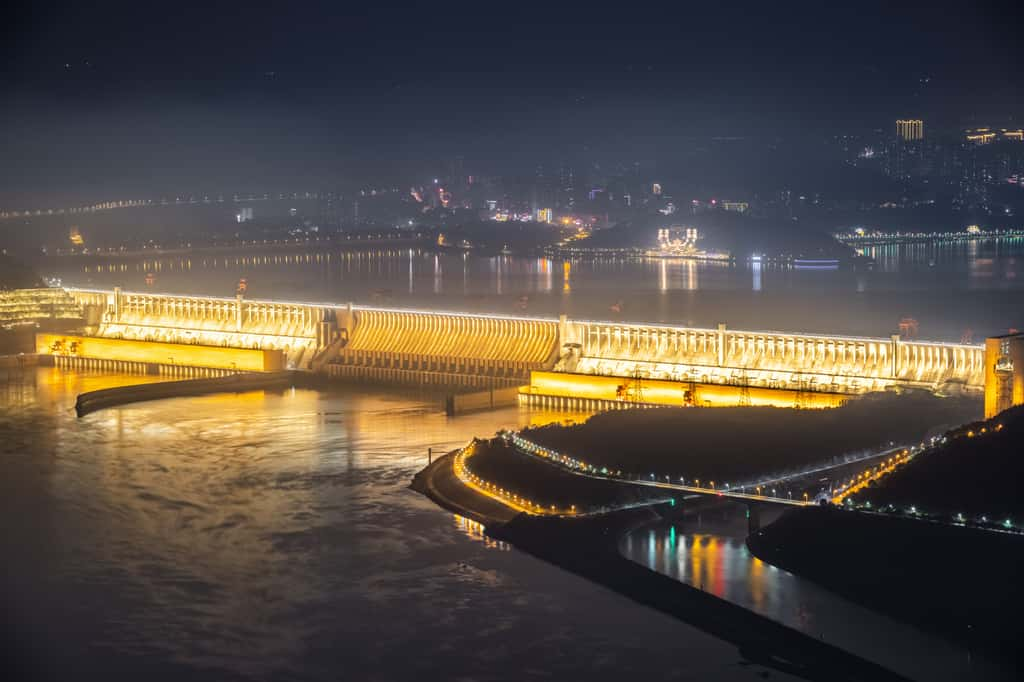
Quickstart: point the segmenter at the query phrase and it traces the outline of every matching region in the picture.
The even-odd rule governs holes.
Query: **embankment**
[[[453,472],[453,461],[456,450],[438,458],[421,471],[415,475],[410,485],[412,489],[425,495],[443,508],[476,521],[487,526],[506,522],[515,517],[518,513],[498,501],[478,493],[462,484]]]
[[[83,393],[77,397],[75,409],[79,417],[104,408],[136,402],[176,397],[195,396],[215,393],[257,390],[281,390],[305,381],[300,373],[291,371],[236,374],[221,377],[152,383],[147,384],[122,386]]]

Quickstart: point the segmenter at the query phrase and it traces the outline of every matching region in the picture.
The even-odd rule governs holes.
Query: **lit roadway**
[[[808,500],[798,500],[731,491],[722,489],[691,486],[653,480],[610,479],[599,476],[594,477],[629,484],[652,487],[668,490],[678,491],[703,495],[712,495],[718,497],[728,498],[794,506],[814,506],[816,502]]]
[[[582,461],[543,447],[525,439],[514,432],[504,436],[518,452],[534,457],[574,474],[591,478],[619,483],[644,486],[693,494],[800,507],[818,505],[818,497],[803,500],[735,491],[727,488],[707,487],[656,480],[630,479],[612,475]],[[795,473],[789,476],[774,478],[760,484],[745,485],[744,488],[767,488],[772,484],[780,484],[873,459],[888,457],[896,457],[896,453],[905,453],[908,449],[900,446],[852,460],[839,462]],[[893,467],[887,467],[886,472],[891,471]],[[827,499],[833,500],[831,493]]]

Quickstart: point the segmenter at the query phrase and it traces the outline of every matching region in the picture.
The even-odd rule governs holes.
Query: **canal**
[[[803,578],[759,560],[748,551],[744,540],[747,526],[744,506],[726,503],[717,508],[688,516],[675,523],[635,530],[620,542],[620,553],[636,563],[750,610],[874,662],[912,679],[933,681],[1004,680],[1014,678],[1014,671],[945,640],[857,605]],[[777,517],[779,512],[762,512],[762,522],[767,523]],[[868,548],[855,547],[851,551],[872,551]]]

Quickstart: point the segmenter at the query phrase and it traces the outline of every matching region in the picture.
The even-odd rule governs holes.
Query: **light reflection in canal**
[[[745,544],[745,521],[743,514],[734,511],[703,513],[705,518],[633,531],[622,540],[619,551],[626,557],[646,567],[870,660],[913,679],[930,680],[990,680],[1009,679],[1010,672],[950,642],[847,601],[812,582],[762,561],[750,553]]]

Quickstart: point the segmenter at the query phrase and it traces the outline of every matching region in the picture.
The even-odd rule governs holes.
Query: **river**
[[[440,452],[496,430],[556,418],[518,408],[446,418],[436,396],[344,386],[325,392],[303,390],[156,401],[106,410],[76,420],[72,407],[77,393],[131,379],[39,368],[0,383],[0,507],[5,625],[30,678],[262,679],[516,679],[762,679],[763,669],[745,664],[732,646],[481,536],[480,527],[448,514],[406,488],[431,447]],[[879,265],[871,271],[815,270],[658,260],[587,259],[564,262],[547,258],[487,257],[414,248],[222,253],[130,258],[50,259],[40,271],[69,285],[231,296],[244,277],[249,297],[366,303],[390,306],[673,323],[689,325],[876,335],[890,334],[903,317],[916,317],[922,338],[956,341],[1024,325],[1024,242],[1018,242],[899,247],[875,253]],[[756,565],[735,539],[722,545],[715,565],[749,586]],[[787,590],[809,593],[790,576],[763,580],[760,606],[789,602]],[[670,567],[681,561],[660,551],[654,560]],[[703,538],[676,547],[706,547]]]
[[[4,556],[2,598],[9,664],[23,667],[21,679],[411,680],[436,679],[508,680],[678,678],[756,680],[764,669],[744,664],[736,649],[697,630],[484,537],[479,526],[449,514],[407,488],[412,475],[426,463],[428,446],[439,452],[502,428],[553,418],[518,408],[452,418],[444,416],[436,396],[341,386],[326,392],[301,390],[154,401],[105,410],[77,419],[72,408],[77,392],[139,379],[37,368],[0,384],[0,455],[5,473],[0,479],[0,556]]]
[[[618,320],[714,327],[720,322],[737,329],[792,331],[881,336],[896,332],[902,318],[915,318],[919,338],[944,341],[979,340],[985,335],[1003,333],[1010,327],[1024,327],[1024,238],[993,241],[901,245],[866,249],[876,262],[874,269],[803,269],[754,263],[738,264],[659,259],[583,258],[566,261],[540,257],[490,256],[415,248],[386,248],[256,251],[127,258],[95,257],[53,258],[40,266],[40,272],[76,286],[111,288],[119,284],[127,290],[233,296],[240,279],[246,279],[247,296],[317,302],[351,302],[387,306],[544,316],[563,314],[580,319]]]

